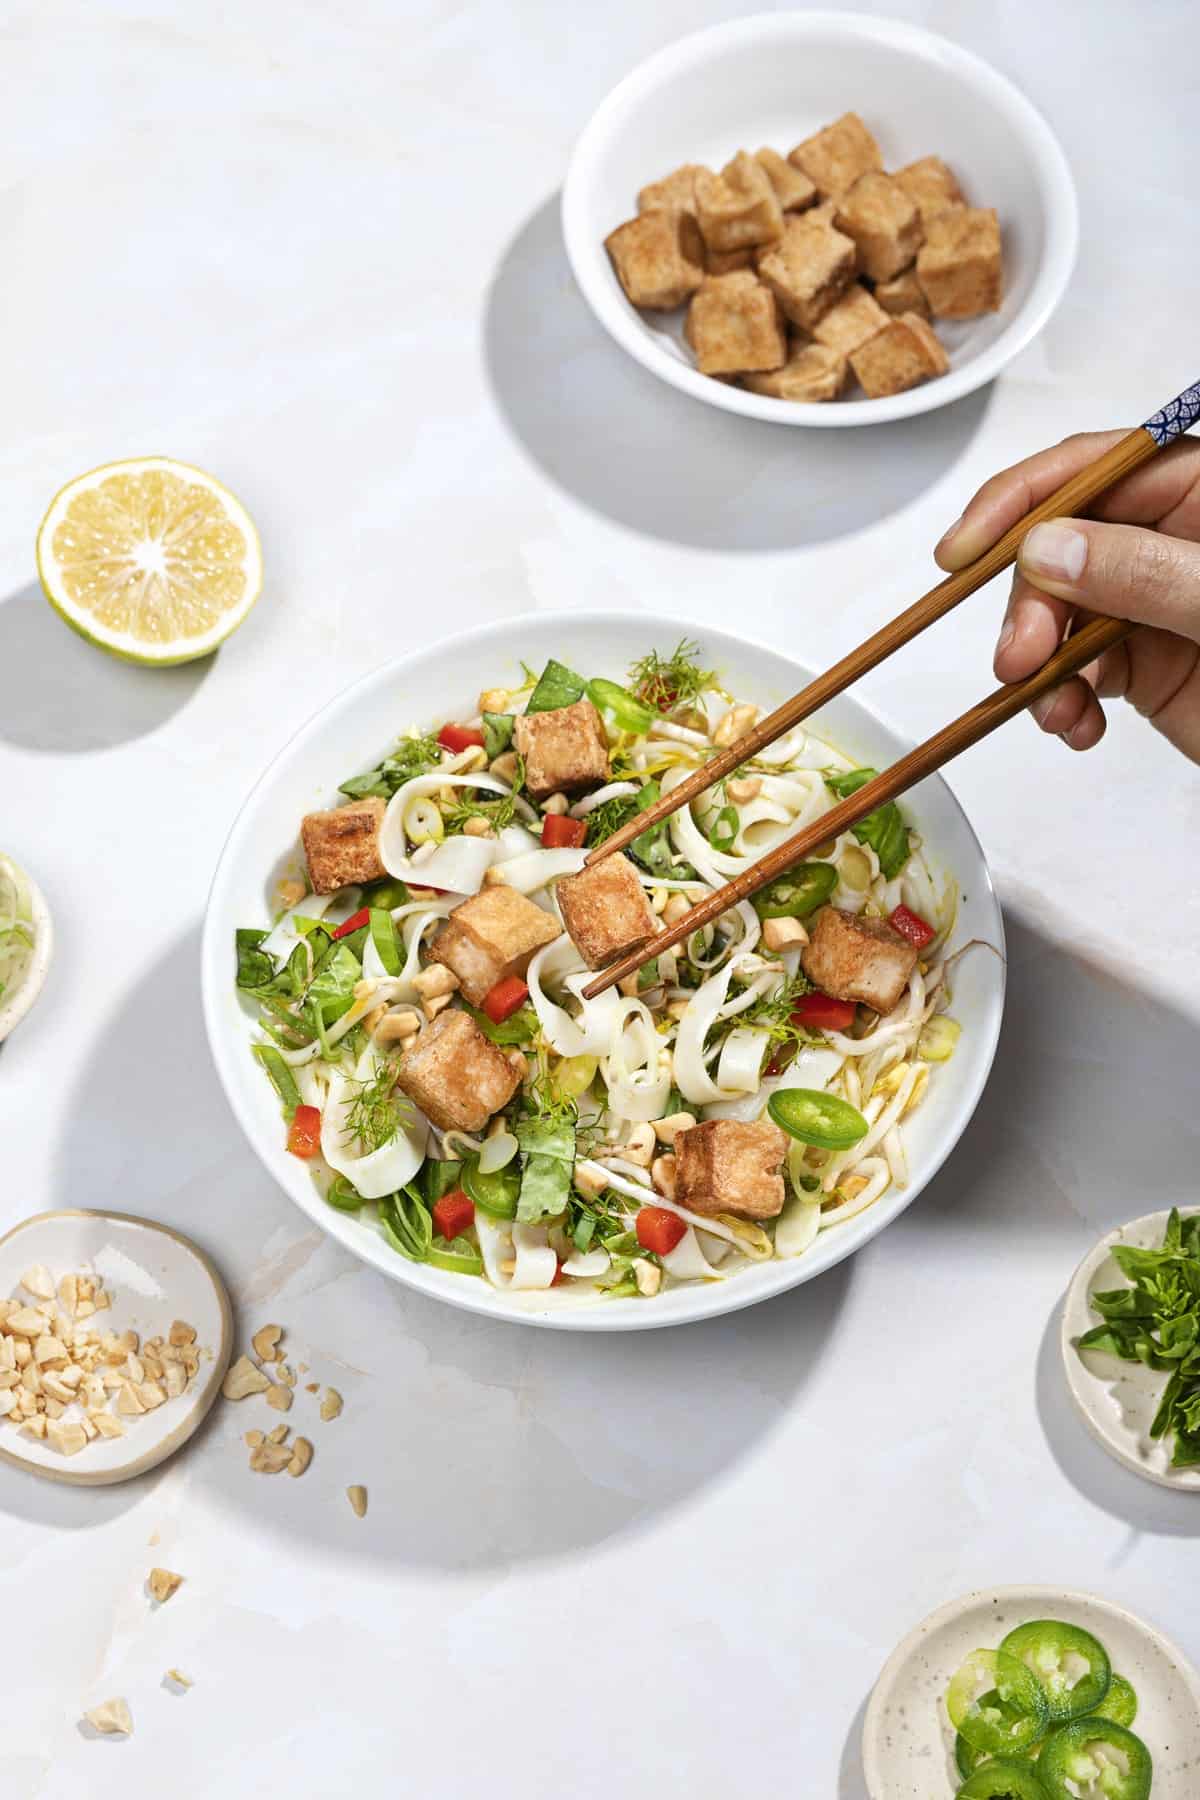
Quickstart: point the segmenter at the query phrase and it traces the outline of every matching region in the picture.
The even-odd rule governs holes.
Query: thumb
[[[1163,629],[1200,643],[1200,546],[1149,529],[1078,519],[1062,519],[1039,524],[1027,534],[1017,557],[1021,571],[1035,588],[1095,612]]]

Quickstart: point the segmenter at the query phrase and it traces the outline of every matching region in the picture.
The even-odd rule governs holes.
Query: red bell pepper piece
[[[435,1230],[449,1243],[473,1224],[475,1215],[473,1203],[461,1189],[455,1189],[444,1194],[436,1201],[432,1209],[432,1219]]]
[[[564,1272],[564,1262],[560,1257],[557,1261],[556,1272],[549,1286],[553,1287],[559,1285],[566,1279]]]
[[[444,725],[439,732],[437,739],[439,745],[453,753],[457,753],[469,747],[484,745],[484,737],[481,729],[459,725],[452,722]]]
[[[889,922],[893,928],[919,950],[924,949],[937,935],[936,930],[902,903],[894,909],[889,917]]]
[[[288,1131],[287,1150],[302,1159],[311,1159],[320,1152],[321,1114],[318,1108],[308,1105],[300,1105],[296,1110]]]
[[[792,1022],[816,1030],[846,1031],[854,1021],[856,1008],[855,1003],[834,998],[818,991],[801,996],[791,1012]]]
[[[369,921],[369,908],[362,908],[334,929],[331,935],[334,940],[344,938],[359,929],[368,925]]]
[[[529,989],[525,982],[515,976],[501,978],[487,993],[483,1002],[483,1010],[494,1025],[502,1023],[520,1008],[528,997]]]
[[[543,820],[541,839],[542,845],[547,848],[578,847],[583,845],[586,834],[586,822],[581,819],[575,819],[565,815],[545,814]]]
[[[686,1222],[673,1212],[663,1208],[652,1206],[643,1206],[638,1212],[636,1220],[636,1234],[641,1247],[660,1256],[665,1256],[679,1244],[687,1229]]]

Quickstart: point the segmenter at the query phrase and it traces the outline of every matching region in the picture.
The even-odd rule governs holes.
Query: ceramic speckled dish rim
[[[1200,1467],[1162,1471],[1146,1466],[1129,1446],[1132,1435],[1115,1414],[1107,1380],[1093,1370],[1075,1348],[1075,1337],[1083,1317],[1093,1324],[1100,1322],[1098,1316],[1087,1313],[1087,1295],[1097,1272],[1117,1243],[1134,1241],[1144,1228],[1161,1239],[1171,1208],[1166,1208],[1124,1223],[1105,1234],[1078,1264],[1064,1297],[1060,1327],[1060,1348],[1068,1391],[1083,1424],[1103,1449],[1132,1474],[1173,1492],[1200,1494]],[[1182,1206],[1178,1209],[1184,1217],[1200,1213],[1200,1206]],[[1129,1366],[1112,1359],[1115,1369]]]
[[[1053,1617],[1066,1606],[1084,1611],[1093,1610],[1121,1622],[1145,1638],[1156,1651],[1174,1665],[1189,1693],[1200,1721],[1200,1675],[1188,1657],[1160,1629],[1118,1603],[1086,1591],[1040,1584],[1022,1585],[1011,1584],[973,1590],[940,1606],[918,1623],[887,1658],[871,1692],[863,1724],[861,1744],[862,1765],[869,1800],[892,1800],[885,1784],[891,1775],[886,1763],[884,1715],[886,1699],[904,1667],[925,1640],[977,1608],[1001,1606],[1028,1607],[1031,1617]],[[945,1800],[952,1800],[948,1782]],[[947,1685],[954,1671],[946,1670]]]
[[[175,1453],[193,1436],[214,1405],[232,1355],[234,1336],[233,1310],[226,1287],[213,1261],[193,1240],[171,1227],[138,1215],[103,1209],[60,1208],[31,1215],[0,1235],[0,1250],[31,1226],[62,1218],[101,1220],[132,1226],[167,1237],[193,1257],[210,1280],[217,1302],[221,1322],[220,1341],[213,1349],[213,1359],[203,1383],[197,1388],[191,1408],[177,1426],[128,1463],[100,1470],[47,1467],[0,1445],[0,1460],[35,1476],[74,1486],[112,1486],[149,1471]]]
[[[44,894],[27,869],[10,854],[9,859],[18,869],[29,885],[34,931],[34,942],[32,958],[19,985],[7,1003],[0,1001],[0,1045],[9,1036],[32,1009],[43,989],[52,958],[54,946],[53,920]]]

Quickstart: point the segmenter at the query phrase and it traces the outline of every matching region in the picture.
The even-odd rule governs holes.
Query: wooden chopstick
[[[1023,539],[1036,523],[1077,513],[1122,478],[1144,464],[1200,417],[1200,384],[1190,388],[1076,474],[1011,527],[987,552],[944,580],[758,724],[594,848],[587,858],[589,865],[625,848],[630,842],[750,760],[764,748],[818,710],[1015,561]]]
[[[729,883],[709,894],[682,918],[660,932],[643,947],[611,964],[581,991],[590,1000],[721,915],[812,854],[820,844],[841,834],[868,814],[940,768],[1126,637],[1134,628],[1128,621],[1094,617],[1070,635],[1040,669],[1021,682],[1002,686],[804,829],[759,859]]]

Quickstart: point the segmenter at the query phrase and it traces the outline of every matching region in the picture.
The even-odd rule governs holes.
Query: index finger
[[[973,496],[960,519],[945,534],[934,551],[936,563],[948,572],[960,569],[980,555],[1035,506],[1128,434],[1123,431],[1075,435],[1012,466],[989,479]],[[1102,517],[1130,523],[1157,523],[1182,501],[1196,480],[1200,446],[1185,440],[1173,445],[1141,469],[1120,481],[1093,509]]]

